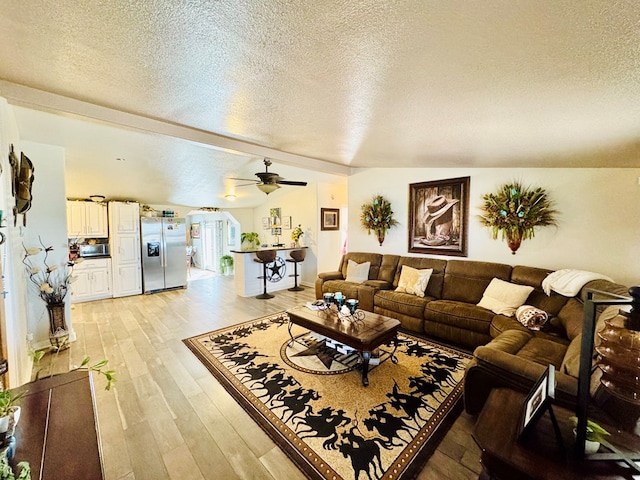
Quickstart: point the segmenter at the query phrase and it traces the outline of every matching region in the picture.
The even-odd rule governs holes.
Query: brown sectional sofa
[[[628,287],[603,280],[595,280],[587,283],[576,297],[568,298],[553,292],[549,297],[542,289],[542,280],[553,271],[533,267],[464,260],[452,260],[350,252],[343,256],[338,271],[319,274],[316,283],[316,297],[320,299],[325,292],[343,292],[347,298],[358,298],[362,309],[399,319],[403,329],[474,352],[474,358],[467,368],[464,393],[466,411],[473,414],[479,413],[491,389],[501,385],[528,392],[550,363],[557,367],[557,401],[564,406],[574,407],[577,390],[577,375],[568,362],[575,362],[576,347],[579,343],[583,319],[583,304],[588,288],[628,296]],[[539,331],[529,330],[514,318],[500,315],[477,305],[487,287],[493,278],[534,288],[525,303],[546,311],[551,316],[545,327]],[[423,297],[395,291],[403,264],[418,269],[434,269]],[[359,263],[370,261],[369,279],[360,285],[346,281],[348,259]],[[603,405],[609,400],[603,396],[599,401]]]

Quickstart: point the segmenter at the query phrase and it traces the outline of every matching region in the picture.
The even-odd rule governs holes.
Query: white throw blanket
[[[564,296],[571,297],[576,296],[582,287],[587,283],[593,280],[602,279],[614,282],[611,278],[604,275],[592,272],[572,269],[561,269],[550,274],[542,281],[542,288],[547,295],[550,295],[552,290]]]

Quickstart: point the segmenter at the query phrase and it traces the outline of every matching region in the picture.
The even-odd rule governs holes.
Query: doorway
[[[202,261],[204,269],[220,273],[219,270],[219,260],[223,253],[223,221],[219,220],[208,220],[203,222],[202,235]]]

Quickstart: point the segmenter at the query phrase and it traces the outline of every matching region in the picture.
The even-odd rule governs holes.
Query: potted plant
[[[485,226],[491,227],[493,240],[497,238],[500,231],[502,239],[506,239],[511,252],[515,254],[522,241],[534,237],[535,227],[557,225],[556,212],[544,189],[539,187],[534,189],[524,186],[517,181],[501,186],[496,194],[487,194],[483,196],[484,203],[480,217],[481,222]]]
[[[16,477],[5,454],[0,459],[0,480],[31,480],[31,474],[30,467],[28,462],[20,462],[16,465],[19,469],[19,473],[17,477]]]
[[[299,246],[299,241],[300,239],[304,234],[300,224],[292,230],[291,237],[294,243],[294,246],[297,247]]]
[[[260,242],[258,232],[241,232],[241,238],[242,250],[247,250],[256,249],[259,245]]]
[[[376,233],[380,247],[385,239],[386,232],[392,227],[398,224],[397,220],[393,219],[393,213],[390,202],[380,195],[376,195],[370,203],[363,204],[361,208],[361,224],[367,231],[369,235],[372,230]]]
[[[587,419],[587,423],[585,447],[585,454],[592,454],[598,451],[601,443],[606,439],[604,437],[611,434],[594,421]],[[578,422],[578,419],[575,415],[569,418],[574,427],[573,431],[575,436]]]
[[[144,216],[147,217],[151,217],[155,216],[155,209],[154,209],[150,206],[146,204],[145,204],[143,205],[142,206],[142,211]]]
[[[219,260],[220,270],[224,275],[229,275],[233,269],[234,261],[233,257],[229,255],[222,255]]]

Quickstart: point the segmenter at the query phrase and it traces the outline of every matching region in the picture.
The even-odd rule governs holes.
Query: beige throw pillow
[[[433,271],[433,269],[427,269],[419,270],[403,264],[401,274],[398,284],[398,287],[394,290],[397,292],[409,293],[420,297],[424,297],[428,282]]]
[[[369,273],[370,267],[370,262],[366,262],[359,264],[351,260],[348,260],[347,273],[346,281],[356,283],[362,283],[368,280]]]
[[[507,316],[514,316],[515,310],[526,302],[527,298],[534,288],[530,286],[520,285],[514,284],[494,277],[486,289],[481,300],[477,305],[490,310],[497,314],[501,314]]]

